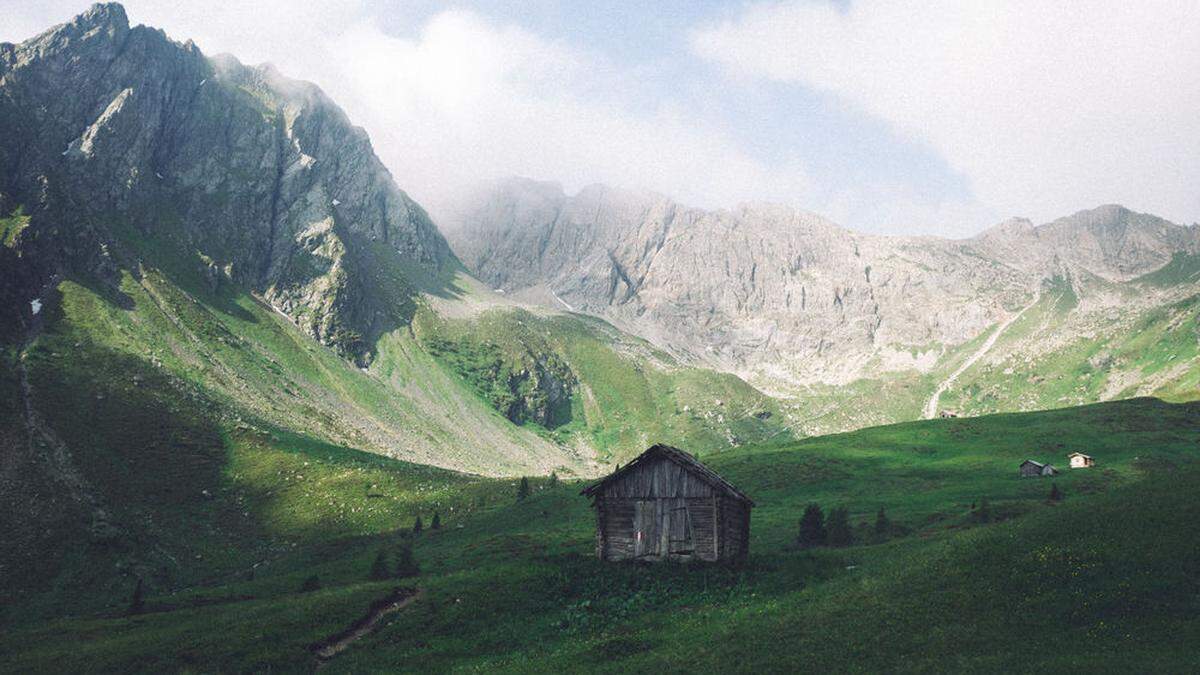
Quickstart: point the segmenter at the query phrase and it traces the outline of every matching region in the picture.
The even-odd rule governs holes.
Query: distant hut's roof
[[[1073,452],[1066,457],[1070,458],[1077,457],[1082,457],[1088,459],[1092,459],[1092,457],[1083,453],[1077,452]]]
[[[1039,468],[1043,468],[1046,464],[1039,462],[1029,459],[1027,459],[1022,462],[1022,466],[1026,464],[1031,464]]]
[[[733,498],[741,500],[754,507],[754,502],[738,489],[687,452],[674,447],[662,444],[656,444],[621,468],[581,491],[582,495],[593,496],[604,486],[624,475],[646,461],[657,458],[663,458],[676,463],[692,473],[707,484]]]

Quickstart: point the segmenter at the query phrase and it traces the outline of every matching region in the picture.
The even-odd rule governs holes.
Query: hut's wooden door
[[[685,499],[660,499],[656,500],[640,500],[635,503],[634,516],[634,556],[638,558],[659,558],[671,555],[691,555],[695,549],[693,526]]]
[[[635,558],[656,557],[662,554],[661,504],[661,500],[640,500],[635,503],[634,518],[634,554]]]
[[[673,555],[690,555],[695,549],[692,523],[685,499],[673,499],[668,502],[669,510],[668,514],[669,532],[668,552]]]

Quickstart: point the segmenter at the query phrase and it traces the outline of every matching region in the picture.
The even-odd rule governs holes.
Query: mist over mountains
[[[362,130],[318,87],[131,23],[122,7],[109,2],[20,44],[0,44],[0,647],[0,672],[451,671],[775,671],[805,662],[816,670],[1021,671],[1189,669],[1196,630],[1200,393],[1200,229],[1108,204],[1040,224],[1013,218],[968,239],[864,235],[799,208],[757,203],[706,211],[658,194],[593,185],[569,196],[557,184],[512,177],[483,187],[434,218],[399,187]],[[616,543],[639,561],[631,566],[604,556]],[[1011,649],[1034,634],[1050,649]],[[709,565],[722,540],[737,556]],[[613,490],[580,489],[603,475]]]
[[[706,211],[681,205],[664,196],[591,186],[570,197],[554,184],[512,178],[482,192],[445,229],[462,261],[480,278],[503,292],[602,316],[630,330],[701,361],[748,374],[762,382],[841,384],[893,370],[928,371],[951,346],[963,344],[1032,301],[1046,284],[1065,283],[1081,300],[1080,314],[1106,307],[1105,294],[1167,265],[1177,257],[1194,256],[1200,246],[1200,230],[1109,204],[1039,225],[1015,218],[966,240],[868,235],[852,232],[811,213],[775,205],[749,204],[731,210]]]

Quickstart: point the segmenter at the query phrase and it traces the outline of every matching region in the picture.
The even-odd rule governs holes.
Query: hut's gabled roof
[[[604,486],[651,460],[661,458],[674,462],[707,484],[730,497],[743,501],[754,507],[754,503],[750,498],[687,452],[674,447],[662,444],[656,444],[621,468],[581,491],[582,495],[593,496]]]
[[[1022,467],[1026,464],[1031,464],[1039,468],[1045,467],[1045,464],[1040,462],[1035,461],[1031,459],[1025,459],[1021,464]]]
[[[1072,458],[1077,456],[1082,457],[1088,459],[1093,459],[1092,457],[1083,453],[1079,452],[1075,452],[1067,455],[1068,458]]]

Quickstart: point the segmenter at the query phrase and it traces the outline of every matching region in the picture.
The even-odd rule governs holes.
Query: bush
[[[435,512],[432,519],[431,524],[431,529],[436,530],[441,529],[441,524],[439,512]]]
[[[1049,496],[1049,500],[1055,502],[1063,500],[1063,494],[1058,488],[1056,483],[1052,483],[1052,487]]]
[[[548,488],[552,489],[557,487],[559,483],[559,478],[556,472],[553,470],[549,477],[549,483]]]
[[[518,486],[517,493],[517,501],[524,501],[530,494],[530,486],[527,477],[522,477]]]
[[[829,545],[837,547],[844,547],[853,544],[853,532],[849,522],[848,509],[845,507],[840,507],[832,510],[829,517],[827,529],[827,540]]]
[[[397,566],[395,576],[398,578],[407,578],[419,575],[420,571],[415,559],[411,545],[404,545],[400,549],[397,555]]]
[[[423,523],[421,517],[417,516],[413,525],[412,530],[413,534],[420,534],[423,530]]]
[[[826,543],[827,535],[823,513],[819,505],[815,503],[810,503],[806,507],[799,524],[799,531],[797,539],[797,543],[802,547],[822,546]]]
[[[378,553],[372,565],[369,576],[370,580],[383,580],[389,578],[390,574],[386,551],[381,549]]]
[[[974,520],[979,523],[986,523],[990,522],[992,518],[990,506],[987,498],[983,498],[980,502],[978,509],[974,511],[973,516]]]
[[[892,525],[890,520],[886,515],[884,507],[881,506],[878,511],[874,527],[874,532],[877,538],[881,539],[886,537],[890,534]]]
[[[303,592],[311,592],[321,589],[321,584],[318,575],[312,575],[306,579],[301,586],[300,591]]]
[[[134,589],[130,604],[127,610],[127,615],[135,615],[144,612],[144,585],[143,580],[139,578]]]

